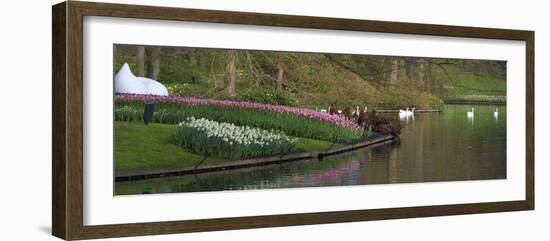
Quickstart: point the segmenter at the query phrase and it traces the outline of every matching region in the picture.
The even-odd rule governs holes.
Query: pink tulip
[[[344,117],[327,113],[320,112],[310,109],[267,104],[248,101],[227,100],[215,99],[210,99],[182,96],[161,96],[153,95],[131,94],[116,94],[116,99],[119,100],[129,102],[133,102],[137,101],[142,102],[171,103],[176,103],[190,105],[207,105],[231,107],[266,110],[282,113],[286,113],[324,121],[333,123],[341,127],[356,130],[360,128],[356,123]]]

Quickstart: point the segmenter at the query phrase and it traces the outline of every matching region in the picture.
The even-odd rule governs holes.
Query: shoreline
[[[505,106],[506,104],[506,102],[498,101],[483,101],[465,100],[447,100],[449,101],[444,101],[444,104],[467,104],[486,105],[500,105]]]
[[[506,102],[498,101],[481,101],[455,100],[451,100],[449,101],[444,101],[444,104],[457,105],[469,105],[467,104],[474,105],[493,105],[506,106]],[[415,108],[415,113],[430,113],[443,112],[443,110],[435,109],[420,109],[416,110]],[[376,110],[376,112],[381,113],[397,113],[401,110],[393,109],[379,109],[381,110]]]
[[[320,160],[326,157],[356,150],[362,148],[366,148],[376,144],[388,142],[393,142],[397,137],[386,135],[344,146],[325,151],[319,151],[296,153],[258,158],[249,159],[227,162],[229,163],[206,165],[195,168],[183,168],[159,170],[138,172],[134,172],[126,174],[115,174],[115,183],[164,178],[215,172],[247,168],[253,167],[273,165],[310,159],[315,159]]]
[[[422,109],[416,110],[415,108],[414,112],[417,113],[428,113],[437,112],[441,112],[441,110],[435,109]],[[376,110],[376,112],[381,113],[399,113],[400,110],[392,110],[386,109],[388,110],[381,109],[383,110]]]

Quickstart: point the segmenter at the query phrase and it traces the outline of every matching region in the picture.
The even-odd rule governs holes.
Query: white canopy
[[[125,63],[118,72],[115,76],[115,82],[114,86],[115,90],[115,93],[146,94],[168,96],[169,94],[167,89],[164,85],[159,82],[155,80],[143,77],[136,77],[131,71],[127,63]]]

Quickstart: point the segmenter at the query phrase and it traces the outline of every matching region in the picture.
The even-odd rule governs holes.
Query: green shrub
[[[240,95],[240,99],[256,102],[277,105],[293,106],[296,101],[293,94],[285,91],[281,91],[266,89],[260,89],[256,88],[258,89],[253,89],[246,92]]]
[[[182,84],[184,83],[195,84],[205,79],[202,73],[196,65],[192,64],[188,57],[183,55],[179,55],[172,57],[165,57],[161,59],[160,71],[159,73],[158,80],[163,83],[177,83]]]
[[[132,71],[137,70],[136,57],[130,53],[121,48],[116,48],[116,52],[114,62],[114,68],[115,68],[114,72],[115,74],[120,70],[122,66],[126,63],[127,63]],[[134,74],[136,73],[135,71]]]
[[[378,108],[383,109],[404,109],[408,107],[414,106],[418,109],[439,109],[443,106],[441,100],[437,97],[428,93],[414,90],[410,89],[405,89],[392,86],[393,87],[388,87],[380,93],[379,99]]]

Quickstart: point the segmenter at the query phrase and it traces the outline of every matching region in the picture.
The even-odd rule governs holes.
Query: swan
[[[498,108],[496,108],[494,113],[493,114],[495,118],[498,118]]]
[[[410,116],[410,112],[408,107],[406,110],[401,110],[400,108],[399,113],[399,117],[403,119],[404,118],[408,118]]]
[[[352,112],[352,116],[354,119],[358,119],[360,114],[359,106],[356,106],[356,110]]]
[[[412,109],[408,114],[412,116],[414,116],[415,107],[412,108]]]
[[[474,116],[474,108],[472,107],[470,112],[467,112],[467,117],[469,118],[473,118]]]
[[[401,110],[400,108],[399,113],[400,118],[410,117],[414,117],[414,113],[415,107],[413,107],[410,111],[408,107],[406,110]]]

